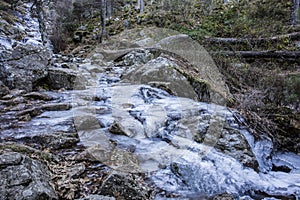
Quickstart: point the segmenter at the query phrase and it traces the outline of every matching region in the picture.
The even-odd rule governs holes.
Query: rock
[[[89,63],[86,63],[79,65],[79,67],[84,69],[91,73],[101,73],[105,71],[105,68],[103,68],[99,67],[99,63],[98,65],[94,65]],[[93,62],[96,62],[96,57],[95,60],[91,61]]]
[[[233,119],[230,113],[224,114],[225,118],[219,119],[214,116],[208,114],[208,113],[204,114],[198,118],[200,118],[200,124],[197,120],[198,127],[199,129],[193,137],[196,142],[203,143],[213,146],[216,149],[236,159],[240,162],[245,166],[250,167],[258,171],[258,162],[251,147],[243,133],[238,127],[238,122]],[[219,132],[221,134],[216,134],[215,132]],[[211,119],[214,117],[216,119]]]
[[[130,28],[130,21],[126,19],[125,19],[123,23],[123,26],[126,28]]]
[[[57,194],[50,184],[53,184],[50,178],[50,172],[45,165],[38,161],[30,158],[22,154],[13,152],[4,152],[0,157],[0,169],[1,167],[0,176],[0,186],[1,184],[0,196],[4,199],[36,200],[39,199],[49,199],[53,200],[58,199]]]
[[[0,55],[1,60],[0,67],[0,78],[5,85],[11,89],[17,88],[19,89],[23,89],[27,91],[32,91],[38,81],[46,77],[47,75],[47,69],[52,56],[50,50],[42,46],[35,46],[28,44],[18,44],[14,49],[8,51],[8,55]]]
[[[70,103],[48,103],[50,104],[45,104],[41,106],[41,109],[47,111],[59,111],[70,110],[71,108],[71,107]]]
[[[124,56],[122,64],[126,66],[129,66],[139,64],[144,64],[153,59],[154,57],[154,56],[149,50],[145,50],[141,49],[139,50],[135,50],[129,53]]]
[[[139,62],[139,57],[131,59],[136,59],[131,62],[127,61],[126,58],[129,54],[134,56],[136,55],[129,53],[124,58],[124,63],[134,64],[135,65],[129,68],[122,77],[122,82],[127,82],[152,85],[157,86],[162,89],[164,89],[168,92],[172,94],[180,97],[184,97],[196,100],[198,100],[198,96],[193,87],[190,83],[187,77],[180,73],[178,71],[179,66],[175,63],[166,58],[160,57],[147,62],[146,64],[139,66],[140,60]],[[147,50],[144,54],[146,54],[144,57],[148,58],[147,57]]]
[[[24,137],[17,139],[21,142],[28,144],[32,144],[36,145],[37,144],[41,146],[42,148],[59,149],[75,146],[79,141],[77,133],[72,133],[58,132],[54,132],[56,133],[48,134],[37,135],[30,137]]]
[[[34,117],[40,115],[42,112],[40,108],[38,107],[34,107],[32,108],[31,108],[21,111],[16,114],[18,116],[23,116],[28,114],[32,117]]]
[[[2,97],[3,100],[7,100],[18,97],[26,93],[26,91],[24,90],[14,89],[10,91],[10,93]]]
[[[22,159],[22,158],[21,154],[15,153],[11,153],[9,154],[4,154],[0,156],[0,166],[1,168],[6,167],[10,165],[19,165],[21,163]]]
[[[30,92],[32,93],[28,93],[22,96],[24,96],[24,97],[32,99],[41,100],[48,101],[53,100],[53,97],[50,96],[44,93],[36,92]]]
[[[110,125],[109,131],[114,134],[116,134],[128,136],[130,137],[130,136],[127,132],[126,134],[126,130],[124,130],[124,128],[121,124],[116,121],[115,120],[111,126]]]
[[[7,95],[9,92],[9,88],[4,85],[2,81],[0,81],[0,97]]]
[[[82,116],[78,116],[74,117],[74,123],[77,131],[85,130],[96,129],[102,128],[100,124],[98,119],[93,115],[84,115]]]
[[[77,199],[80,200],[116,200],[114,199],[116,198],[107,196],[99,195],[91,195],[87,196],[88,197]]]
[[[24,103],[27,101],[22,97],[15,97],[15,98],[5,101],[3,101],[3,104],[10,106],[13,106],[19,104]]]
[[[115,170],[122,172],[133,173],[141,173],[142,171],[139,166],[139,163],[134,153],[133,153],[129,151],[116,148],[114,144],[110,141],[105,141],[107,142],[99,142],[102,144],[99,144],[92,146],[88,148],[83,152],[79,155],[77,156],[77,160],[84,160],[93,161],[91,162],[99,161],[104,164],[114,169]]]
[[[23,115],[18,118],[20,121],[30,121],[32,119],[30,115],[31,114],[25,114],[27,115]]]
[[[121,119],[119,120],[115,120],[111,126],[109,127],[109,131],[114,134],[123,135],[130,137],[134,137],[138,135],[144,135],[144,131],[142,125],[138,123],[137,122],[135,119],[129,116],[126,116],[126,112],[123,112],[122,115],[118,116]]]
[[[13,98],[14,96],[10,94],[8,94],[2,97],[3,100],[8,100]]]
[[[142,179],[142,178],[136,175],[118,172],[115,173],[110,175],[109,175],[106,180],[104,180],[100,190],[100,194],[105,195],[118,197],[116,198],[120,199],[124,199],[128,200],[137,199],[151,199],[152,188],[151,188],[147,185],[145,183]]]
[[[47,78],[47,84],[48,82],[50,88],[53,89],[57,90],[61,89],[65,89],[69,90],[74,89],[85,89],[85,82],[82,77],[77,73],[79,72],[70,69],[60,68],[50,68],[49,71]]]
[[[215,147],[217,149],[234,158],[238,160],[245,166],[250,167],[258,171],[258,161],[257,161],[255,156],[251,149],[251,148],[245,137],[238,131],[231,128],[227,128],[225,127],[222,132],[218,141]]]
[[[126,30],[121,33],[121,34],[111,37],[108,42],[99,46],[92,52],[90,58],[94,54],[101,54],[106,62],[114,61],[120,64],[120,59],[123,59],[123,64],[125,65],[138,64],[141,60],[138,52],[144,49],[154,52],[154,57],[158,57],[160,55],[169,59],[177,64],[176,71],[187,79],[196,94],[199,101],[210,102],[221,105],[225,105],[228,103],[232,103],[232,97],[225,83],[222,75],[219,71],[213,60],[207,51],[198,43],[186,35],[180,34],[178,32],[166,29],[154,28],[149,28]],[[142,58],[153,59],[144,55]],[[127,54],[134,51],[136,53]]]
[[[234,200],[235,198],[233,195],[229,194],[225,194],[227,193],[223,194],[222,194],[214,196],[209,199],[213,200]]]

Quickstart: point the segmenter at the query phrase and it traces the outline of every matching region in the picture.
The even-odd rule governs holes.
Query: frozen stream
[[[174,96],[163,90],[147,84],[140,84],[121,81],[126,66],[105,67],[95,72],[90,71],[96,68],[88,60],[83,64],[78,65],[80,71],[89,74],[89,84],[86,90],[79,90],[56,92],[44,92],[54,98],[50,103],[61,103],[70,105],[71,109],[66,109],[62,111],[48,111],[34,117],[30,121],[20,123],[14,128],[5,123],[12,119],[15,113],[11,112],[4,113],[0,118],[0,131],[1,141],[9,138],[20,139],[24,137],[61,132],[78,132],[80,143],[89,148],[95,146],[101,149],[99,155],[95,155],[102,162],[117,171],[128,173],[144,173],[156,187],[164,192],[157,194],[156,199],[169,199],[165,194],[174,194],[180,197],[172,199],[197,199],[218,194],[231,193],[238,199],[280,199],[284,197],[295,199],[300,198],[300,156],[292,153],[274,152],[273,145],[270,138],[265,137],[258,140],[253,137],[250,129],[245,125],[245,121],[238,113],[222,106],[200,102],[187,98]],[[37,45],[42,45],[41,36],[38,31],[38,22],[26,15],[22,17],[27,23],[15,25],[28,34],[22,42],[26,44]],[[3,48],[11,49],[15,41],[1,36],[0,40]],[[26,5],[26,9],[30,8],[30,4]]]
[[[224,193],[230,193],[240,197],[250,196],[254,198],[266,195],[277,197],[286,196],[296,199],[300,194],[300,157],[292,153],[282,153],[272,154],[272,142],[267,138],[263,140],[255,141],[248,127],[239,123],[245,120],[225,107],[195,101],[190,99],[173,96],[162,90],[145,85],[135,85],[118,82],[123,69],[117,67],[112,71],[97,74],[98,85],[90,87],[86,90],[65,91],[61,93],[47,92],[56,98],[56,102],[72,104],[72,109],[64,111],[48,111],[26,123],[22,124],[18,129],[1,130],[1,137],[13,137],[20,138],[29,135],[41,134],[61,131],[65,132],[77,130],[82,144],[88,147],[95,145],[101,146],[104,150],[104,155],[108,155],[109,159],[105,156],[101,158],[103,162],[116,170],[124,171],[128,173],[145,172],[157,187],[167,192],[189,197],[206,196]],[[252,151],[259,165],[256,170],[246,166],[239,161],[248,159],[251,164],[251,154],[235,156],[234,148],[230,153],[222,152],[217,144],[219,140],[227,140],[224,142],[240,143],[239,134],[247,141],[250,149],[244,149],[241,154]],[[121,162],[111,162],[112,140],[116,144]],[[118,124],[120,133],[112,134],[110,128],[114,122]],[[287,168],[289,172],[279,171],[272,171],[272,166],[283,167]],[[194,141],[195,136],[203,133],[202,143]],[[215,130],[223,132],[227,129],[228,140]],[[157,194],[157,200],[167,198]],[[211,126],[221,126],[215,129]]]

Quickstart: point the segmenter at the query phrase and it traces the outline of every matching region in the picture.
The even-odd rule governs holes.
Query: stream
[[[61,111],[46,111],[27,122],[18,122],[15,129],[5,124],[13,113],[9,112],[1,115],[1,139],[31,137],[41,134],[49,134],[59,132],[72,132],[77,131],[80,139],[79,145],[90,147],[94,145],[100,145],[106,156],[111,154],[113,144],[116,145],[118,157],[123,162],[112,162],[112,157],[103,156],[102,162],[115,170],[130,173],[144,172],[155,186],[169,193],[174,193],[189,198],[219,194],[228,193],[247,199],[251,197],[255,199],[266,196],[298,198],[300,194],[300,156],[290,153],[273,152],[273,144],[269,138],[255,140],[245,123],[244,119],[234,111],[222,106],[200,102],[172,95],[163,90],[148,85],[119,82],[125,67],[111,67],[94,77],[99,83],[94,86],[88,86],[86,90],[80,90],[57,92],[44,92],[54,99],[48,103],[63,103],[72,105],[72,109]],[[219,148],[214,148],[218,140],[225,140],[225,142],[240,143],[236,134],[244,136],[258,163],[258,169],[245,166],[230,154],[221,152]],[[228,137],[233,137],[226,140],[213,130],[212,126],[222,126],[215,130],[224,131],[223,127],[226,127]],[[204,133],[203,143],[196,142],[194,138],[199,133]],[[156,199],[165,199],[164,195],[157,195]],[[110,129],[115,122],[116,130]],[[91,65],[89,63],[85,63],[81,66]],[[285,167],[288,171],[279,170]],[[276,165],[278,170],[272,170]],[[244,148],[243,153],[248,152]]]
[[[233,195],[237,199],[279,199],[283,198],[296,199],[300,198],[300,156],[290,152],[276,152],[271,139],[266,136],[255,138],[245,119],[236,111],[229,108],[211,103],[199,102],[191,98],[177,96],[152,84],[147,84],[128,81],[122,78],[127,74],[131,73],[134,67],[112,62],[104,66],[95,65],[88,59],[81,59],[74,57],[65,62],[59,61],[53,65],[61,69],[63,64],[74,65],[77,71],[85,77],[86,82],[79,82],[84,89],[75,88],[74,90],[44,91],[39,93],[51,97],[48,101],[31,100],[31,108],[38,108],[39,113],[33,114],[34,110],[30,110],[31,118],[27,120],[19,120],[20,112],[28,106],[21,97],[10,109],[5,109],[9,102],[5,100],[1,101],[0,132],[0,141],[16,140],[21,141],[25,138],[31,138],[36,136],[63,133],[77,133],[79,137],[79,145],[89,148],[96,146],[100,151],[93,154],[101,162],[117,172],[132,173],[144,173],[149,181],[159,192],[155,195],[156,200],[169,199],[199,199],[209,196],[228,193]],[[40,37],[33,29],[37,29],[37,20],[32,23],[26,23],[31,27],[30,32],[32,36],[22,42],[34,45],[40,45],[41,41],[35,42],[34,37]],[[154,63],[165,62],[165,57],[150,58]],[[12,48],[11,43],[0,43],[8,49]],[[59,109],[52,109],[51,105],[60,105]],[[177,80],[188,81],[183,76]],[[53,57],[61,58],[60,54]]]

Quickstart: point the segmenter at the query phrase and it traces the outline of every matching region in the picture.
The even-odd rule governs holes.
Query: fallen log
[[[296,59],[300,58],[300,51],[221,51],[217,52],[214,52],[211,54],[216,55],[221,55],[219,54],[226,56],[233,57],[252,58],[267,58],[286,59]]]
[[[287,38],[291,40],[295,40],[300,39],[300,32],[295,32],[293,33],[292,33],[281,35],[271,37],[257,38],[222,38],[218,37],[212,38],[208,37],[203,40],[206,42],[211,43],[215,43],[234,44],[253,44],[269,42],[276,42],[281,40]]]

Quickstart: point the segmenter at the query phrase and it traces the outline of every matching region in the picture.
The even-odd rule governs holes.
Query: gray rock
[[[154,58],[154,56],[149,50],[145,50],[141,49],[142,50],[135,50],[125,55],[123,59],[123,64],[126,66],[130,66],[136,64],[144,64],[148,62],[149,61]]]
[[[1,97],[8,94],[9,92],[8,86],[7,88],[2,82],[1,80],[0,82],[0,97]]]
[[[151,192],[152,188],[151,188],[143,182],[142,178],[136,175],[119,172],[117,172],[117,173],[109,175],[106,180],[105,179],[103,183],[100,190],[100,194],[105,195],[112,196],[116,196],[114,195],[118,194],[118,199],[124,199],[128,200],[139,199],[151,199]]]
[[[129,136],[130,137],[131,135],[127,133],[124,127],[122,127],[122,126],[118,121],[114,121],[112,125],[110,126],[109,131],[114,134]]]
[[[187,77],[177,71],[177,69],[180,67],[175,63],[166,58],[160,57],[146,62],[151,58],[145,50],[144,55],[141,53],[137,55],[132,53],[128,54],[124,57],[124,63],[132,65],[122,77],[122,81],[134,83],[147,84],[159,87],[161,89],[163,89],[172,94],[181,97],[185,97],[196,100],[199,99],[193,87],[190,83]],[[139,64],[145,62],[147,63],[143,65]]]
[[[77,144],[79,141],[77,134],[75,133],[55,132],[56,133],[42,135],[38,135],[31,137],[23,137],[19,139],[21,141],[27,143],[37,144],[41,146],[42,148],[59,149],[64,148],[71,147]]]
[[[205,115],[207,116],[200,117],[199,130],[194,136],[194,141],[201,143],[211,143],[208,141],[215,141],[211,144],[215,147],[214,148],[236,159],[241,162],[245,166],[250,167],[258,171],[258,162],[246,138],[243,134],[241,130],[229,124],[223,124],[219,130],[220,134],[217,134],[218,138],[214,139],[215,134],[214,133],[216,124],[213,124],[212,116]],[[225,120],[230,121],[230,117]]]
[[[245,166],[250,167],[256,170],[258,170],[258,162],[255,157],[254,153],[253,153],[249,144],[244,136],[238,131],[231,128],[224,128],[220,137],[215,147],[217,149],[222,151],[226,154],[229,155],[238,160]]]
[[[115,200],[115,198],[114,197],[99,195],[88,195],[90,196],[83,198],[77,200]]]
[[[25,99],[22,97],[15,97],[15,98],[8,100],[3,101],[3,104],[10,106],[20,104],[25,102]]]
[[[1,187],[0,192],[1,199],[10,199],[31,200],[46,199],[53,200],[58,199],[57,195],[55,191],[51,185],[50,172],[45,165],[38,161],[32,159],[22,154],[13,152],[4,152],[0,157],[0,169],[1,167],[0,176],[0,183]]]
[[[81,115],[83,116],[78,116],[74,117],[74,123],[78,132],[80,130],[84,130],[97,129],[102,128],[100,123],[99,122],[99,121],[95,116],[91,115]]]
[[[53,99],[52,97],[46,94],[37,92],[30,92],[32,93],[28,93],[24,95],[23,96],[27,98],[35,99],[40,100],[49,101]]]
[[[28,115],[28,114],[32,117],[34,117],[40,115],[42,112],[40,108],[38,107],[35,107],[31,108],[21,111],[16,114],[17,116],[21,116]]]
[[[3,51],[0,55],[1,60],[0,65],[0,78],[6,86],[12,89],[16,88],[21,89],[28,91],[32,91],[33,87],[42,79],[46,77],[47,73],[47,69],[51,59],[51,52],[46,48],[42,46],[34,46],[27,44],[18,44],[13,50],[7,51],[7,55],[3,55]]]
[[[60,89],[65,89],[69,90],[74,89],[85,89],[85,83],[81,76],[75,71],[70,69],[62,68],[50,68],[49,71],[47,78],[47,84],[48,82],[50,88],[53,89],[57,90]]]
[[[43,110],[50,111],[60,111],[69,110],[71,109],[71,105],[68,103],[48,103],[50,104],[45,104],[41,106],[42,111]]]

